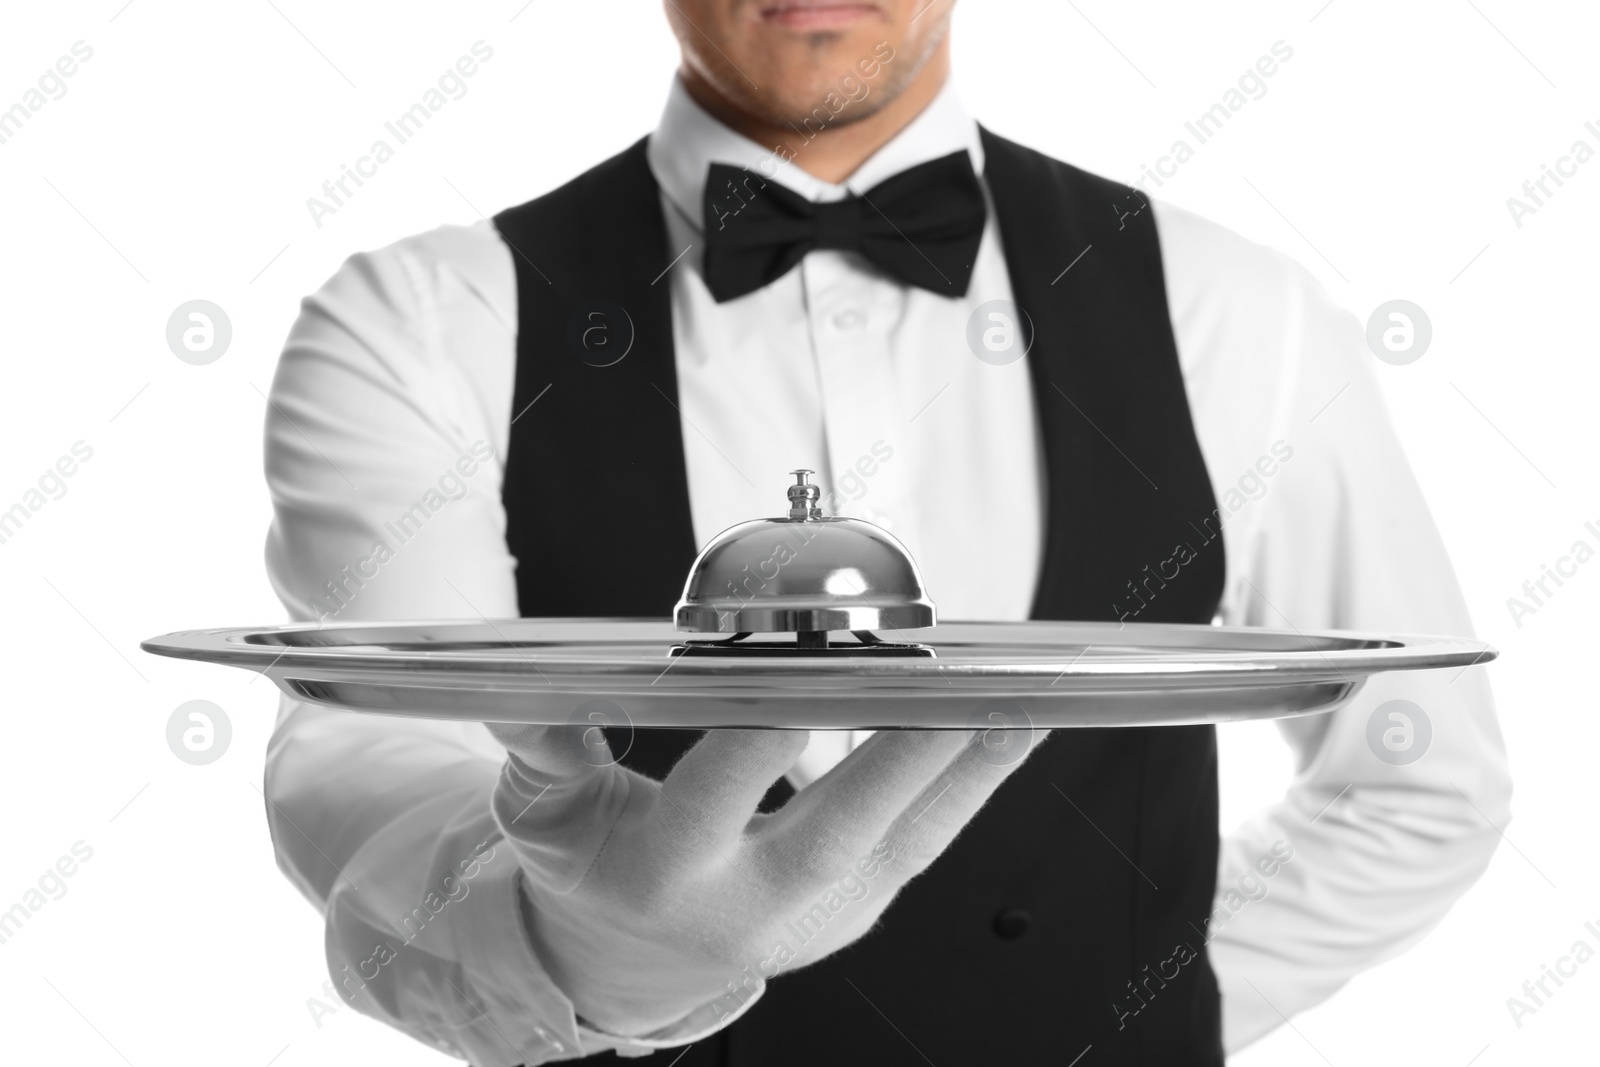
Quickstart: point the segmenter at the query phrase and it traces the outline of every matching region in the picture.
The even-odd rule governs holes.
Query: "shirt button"
[[[1003,940],[1012,941],[1022,937],[1031,927],[1031,914],[1022,908],[1006,908],[997,914],[993,922],[993,929],[996,935]]]
[[[857,310],[851,309],[838,312],[831,318],[835,327],[841,330],[855,330],[865,323],[865,316]]]

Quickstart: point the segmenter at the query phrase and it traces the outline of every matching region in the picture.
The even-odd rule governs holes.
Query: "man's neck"
[[[949,77],[948,45],[942,45],[913,79],[894,99],[863,119],[827,126],[817,132],[787,124],[773,124],[733,105],[685,63],[678,74],[691,98],[713,117],[751,141],[776,150],[785,145],[793,152],[792,162],[819,180],[836,184],[845,180],[878,150],[891,140],[933,101]]]

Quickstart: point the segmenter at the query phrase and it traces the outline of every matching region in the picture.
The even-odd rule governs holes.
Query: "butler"
[[[698,545],[733,523],[768,512],[791,467],[813,467],[842,510],[887,527],[910,547],[945,618],[1121,620],[1465,633],[1470,625],[1438,537],[1384,415],[1358,329],[1298,267],[1213,225],[993,134],[966,114],[948,78],[949,3],[921,0],[670,0],[684,59],[656,131],[558,189],[475,226],[444,228],[353,259],[304,305],[274,382],[266,462],[276,510],[267,556],[277,590],[298,616],[479,440],[493,455],[350,599],[340,618],[667,615]],[[1288,795],[1219,842],[1215,737],[1209,727],[1059,732],[1002,746],[959,733],[627,732],[498,727],[338,714],[287,701],[267,761],[269,813],[281,865],[325,914],[331,971],[369,962],[347,995],[359,1009],[480,1067],[657,1051],[677,1064],[984,1063],[1213,1064],[1425,933],[1484,868],[1507,812],[1505,762],[1485,682],[1478,673],[1377,679],[1345,710],[1283,726],[1299,772]],[[1398,753],[1367,741],[1387,702],[1403,695],[1430,718],[1425,751]],[[436,915],[428,894],[466,861],[476,873]]]

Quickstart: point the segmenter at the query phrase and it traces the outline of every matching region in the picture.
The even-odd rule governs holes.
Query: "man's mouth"
[[[875,5],[844,0],[777,0],[762,7],[760,13],[763,22],[792,29],[805,30],[816,30],[842,28],[879,13]]]

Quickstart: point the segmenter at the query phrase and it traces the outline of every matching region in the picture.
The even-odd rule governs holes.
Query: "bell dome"
[[[737,634],[796,632],[802,643],[827,646],[827,631],[846,630],[860,632],[928,627],[936,624],[935,607],[927,597],[918,567],[904,546],[886,530],[861,519],[821,515],[818,487],[807,481],[811,470],[795,470],[796,483],[788,487],[788,515],[744,522],[723,531],[708,543],[693,563],[673,617],[678,632]]]

